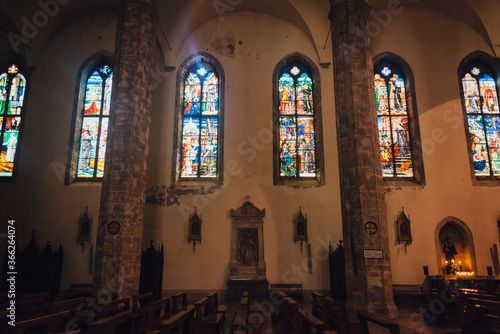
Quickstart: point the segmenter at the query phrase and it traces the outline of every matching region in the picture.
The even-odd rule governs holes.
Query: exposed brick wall
[[[397,313],[392,294],[392,279],[387,231],[386,210],[382,182],[375,103],[373,84],[373,66],[370,40],[366,33],[370,9],[364,0],[331,0],[331,11],[333,50],[335,98],[342,211],[343,234],[346,245],[346,273],[348,304],[351,309],[362,309],[380,314],[385,314],[390,318],[396,317]],[[384,259],[364,259],[363,249],[382,250]],[[364,224],[370,221],[375,222],[378,227],[377,233],[371,235],[364,232]]]
[[[142,242],[146,184],[146,164],[150,123],[151,95],[152,81],[147,70],[152,65],[155,46],[156,12],[156,0],[145,0],[129,1],[125,0],[118,9],[118,17],[112,101],[106,157],[105,174],[102,185],[94,278],[94,293],[102,292],[116,294],[121,297],[138,293],[141,249]],[[112,220],[121,223],[121,231],[114,235],[107,232],[106,227]]]

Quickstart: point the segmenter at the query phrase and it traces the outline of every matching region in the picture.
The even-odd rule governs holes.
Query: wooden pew
[[[148,317],[146,330],[148,331],[159,330],[162,322],[172,316],[171,307],[171,300],[169,296],[165,298],[161,299],[154,302],[148,307]]]
[[[463,330],[462,333],[500,333],[500,301],[472,298],[466,297],[468,298],[463,298],[463,308],[465,311],[464,316],[465,320],[461,325]]]
[[[70,317],[70,311],[64,311],[57,313],[38,317],[22,321],[16,321],[15,326],[8,325],[4,327],[4,334],[18,334],[38,332],[49,333],[57,333],[64,332],[65,325]]]
[[[171,296],[170,296],[172,304],[172,314],[176,314],[182,310],[187,310],[188,303],[187,302],[187,293],[185,292],[180,292]]]
[[[369,334],[368,321],[382,327],[388,330],[390,334],[400,334],[400,329],[399,324],[388,320],[383,319],[372,314],[366,312],[358,311],[357,313],[360,323],[361,334]]]
[[[240,302],[240,310],[237,311],[235,316],[233,320],[232,327],[233,332],[236,333],[240,331],[242,331],[246,332],[248,330],[246,329],[247,323],[247,318],[249,311],[249,293],[248,291],[244,291]]]
[[[96,320],[100,320],[111,316],[120,313],[127,311],[132,311],[131,299],[129,296],[124,298],[116,299],[102,305],[102,310],[96,313]]]
[[[274,291],[281,291],[285,293],[290,297],[298,301],[303,302],[302,285],[303,284],[271,284],[271,288],[270,289],[271,293]]]
[[[152,303],[154,299],[152,294],[154,293],[150,292],[144,294],[132,296],[132,310],[134,313],[134,327],[136,331],[144,332],[147,328],[150,314],[149,313],[149,307]]]
[[[90,297],[90,292],[86,291],[79,291],[77,292],[72,292],[56,295],[53,300],[55,302],[58,302],[73,299],[84,297]]]
[[[171,317],[166,320],[162,321],[160,327],[159,334],[170,334],[174,331],[179,332],[176,330],[180,329],[180,333],[187,334],[191,334],[192,332],[191,324],[194,318],[195,305],[187,305],[185,310],[172,315]]]
[[[195,321],[194,334],[203,334],[214,333],[218,332],[221,327],[223,323],[223,314],[219,313],[211,312],[212,308],[210,304],[211,298],[205,297],[195,303]]]
[[[331,331],[325,331],[326,327],[325,323],[313,315],[308,313],[303,310],[299,308],[300,319],[301,325],[301,334],[313,334],[311,333],[319,334],[332,334],[337,332]]]
[[[322,319],[324,322],[324,314],[323,316],[324,308],[324,300],[325,296],[323,294],[313,291],[311,292],[312,298],[312,314],[316,317]]]
[[[37,317],[48,314],[47,313],[50,301],[50,293],[46,292],[39,293],[27,294],[17,296],[16,301],[16,319],[23,320]]]
[[[323,307],[321,311],[322,315],[321,318],[325,323],[327,327],[336,331],[342,334],[351,334],[359,333],[360,324],[357,320],[349,316],[346,307],[345,303],[337,301],[329,297],[323,297]]]
[[[228,307],[227,305],[223,305],[219,304],[217,292],[215,291],[211,293],[206,296],[211,299],[211,304],[213,307],[213,311],[217,313],[223,313],[224,316],[224,318]]]
[[[85,305],[88,297],[81,297],[79,298],[65,300],[54,302],[50,304],[48,309],[50,314],[57,313],[68,310],[73,312],[71,313],[74,314],[76,310],[81,304]]]
[[[132,334],[134,333],[134,312],[130,310],[112,315],[93,322],[88,325],[88,334],[109,334],[118,333],[123,334],[127,333]]]
[[[283,332],[293,334],[299,334],[301,331],[301,327],[299,310],[298,303],[290,297],[285,297],[284,302],[281,306],[282,306],[280,310],[281,314],[280,323],[282,327]]]

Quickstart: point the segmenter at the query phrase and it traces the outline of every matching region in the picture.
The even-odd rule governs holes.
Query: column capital
[[[330,6],[329,19],[333,22],[336,16],[342,14],[343,16],[348,15],[346,16],[357,15],[355,16],[363,15],[367,15],[371,12],[371,8],[365,0],[330,0]]]

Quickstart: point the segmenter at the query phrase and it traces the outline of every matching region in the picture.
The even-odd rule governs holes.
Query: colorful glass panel
[[[471,137],[471,146],[475,171],[475,174],[479,176],[486,176],[490,175],[490,168],[488,158],[484,126],[483,121],[483,116],[468,116],[468,120],[469,130]]]
[[[410,143],[409,129],[408,124],[408,117],[391,117],[392,125],[393,137],[393,150],[395,166],[397,176],[402,177],[412,177],[413,175],[412,157],[409,143]]]
[[[219,107],[218,106],[219,102],[218,91],[218,79],[214,73],[209,73],[203,82],[203,86],[202,109],[202,115],[217,115]]]
[[[309,115],[313,114],[313,108],[312,85],[312,81],[306,73],[302,73],[300,77],[297,80],[297,114],[302,115]]]
[[[108,116],[109,116],[110,107],[111,99],[112,85],[113,77],[113,73],[111,73],[105,82],[104,95],[103,114],[103,115]]]
[[[295,86],[293,78],[287,73],[284,73],[279,80],[279,93],[280,109],[279,107],[280,114],[295,114]]]
[[[103,117],[100,132],[99,142],[98,157],[97,168],[96,177],[103,177],[104,175],[105,156],[106,150],[107,139],[109,118],[105,117]]]
[[[405,178],[414,176],[409,125],[409,122],[406,98],[405,82],[403,78],[392,69],[386,66],[382,70],[374,75],[374,83],[378,121],[380,155],[383,177],[400,177]]]
[[[386,116],[379,116],[378,118],[379,140],[381,156],[382,173],[384,177],[394,177],[393,147],[393,143],[391,134],[390,117]]]
[[[0,115],[3,115],[5,109],[5,105],[7,100],[7,93],[8,77],[6,73],[4,73],[0,75]]]
[[[210,70],[210,66],[202,66],[189,73],[184,82],[183,109],[182,154],[181,158],[180,175],[181,178],[217,178],[218,166],[219,96],[219,80],[216,74]]]
[[[99,131],[99,118],[85,117],[83,120],[83,122],[80,140],[79,162],[78,164],[77,177],[91,178],[94,177],[95,171],[95,163],[97,148],[97,143]]]
[[[389,81],[389,89],[390,111],[391,115],[405,115],[407,111],[405,91],[405,85],[404,80],[397,75],[398,74],[393,74],[392,78]]]
[[[387,90],[387,86],[385,80],[381,78],[379,74],[377,74],[376,73],[374,82],[375,86],[375,91],[376,103],[378,114],[379,115],[388,115],[389,113],[388,99]]]
[[[479,78],[479,83],[481,95],[483,99],[483,107],[482,109],[483,113],[499,113],[499,108],[495,81],[489,76],[486,73],[480,80]]]
[[[196,177],[198,173],[199,157],[199,150],[200,142],[199,144],[200,128],[200,118],[190,118],[184,118],[183,122],[182,141],[182,156],[181,173],[181,177]]]
[[[185,82],[184,99],[184,115],[192,116],[193,115],[200,115],[201,86],[201,82],[198,76],[194,72],[189,74]]]
[[[280,141],[280,175],[283,176],[289,176],[287,177],[295,176],[297,171],[296,166],[296,138],[297,140],[296,131],[296,121],[295,117],[280,117],[279,121]]]
[[[477,80],[468,73],[467,73],[462,80],[466,110],[467,113],[481,113],[480,104],[480,99],[478,85]]]
[[[203,117],[201,125],[201,141],[202,146],[201,151],[200,177],[216,177],[217,169],[217,146],[218,123],[218,119],[214,117],[210,118]]]
[[[26,81],[23,75],[17,74],[12,80],[11,88],[10,92],[9,101],[9,106],[6,114],[13,115],[20,115],[22,106],[23,106],[25,89]]]
[[[101,109],[102,87],[103,80],[96,70],[89,78],[87,81],[85,98],[84,115],[99,115]]]
[[[315,158],[314,128],[313,117],[303,117],[298,119],[297,124],[297,142],[299,161],[299,176],[304,177],[316,177]]]
[[[486,133],[488,146],[491,165],[492,174],[496,176],[500,176],[500,116],[488,116],[484,118],[486,129]]]

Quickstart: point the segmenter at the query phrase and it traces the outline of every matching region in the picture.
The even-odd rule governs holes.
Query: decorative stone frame
[[[321,90],[321,84],[319,72],[313,61],[304,55],[299,53],[292,53],[279,61],[274,70],[272,79],[273,89],[273,144],[273,179],[274,185],[281,185],[299,187],[318,187],[325,184],[324,151],[322,117]],[[315,154],[316,178],[288,178],[280,176],[280,149],[279,126],[279,92],[278,75],[284,66],[289,66],[294,63],[299,64],[307,69],[312,77],[313,89],[314,117],[313,115],[315,142]]]
[[[387,65],[393,66],[399,70],[404,79],[408,113],[408,117],[410,121],[409,127],[410,133],[410,143],[412,155],[414,174],[413,178],[399,177],[382,177],[388,186],[413,185],[425,185],[425,178],[423,162],[422,144],[421,143],[418,116],[415,88],[412,70],[411,69],[404,59],[397,55],[389,52],[384,52],[374,57],[373,61],[374,65],[374,70],[380,67]]]
[[[442,230],[446,225],[451,224],[460,234],[464,243],[462,246],[464,247],[468,247],[470,253],[471,263],[471,270],[477,274],[477,267],[474,244],[473,237],[472,233],[468,226],[463,222],[455,217],[449,216],[441,221],[437,226],[434,233],[437,264],[438,273],[445,275],[446,273],[443,264],[444,254],[442,250],[443,248],[443,240],[440,240],[440,235]]]
[[[106,51],[99,51],[86,60],[80,68],[78,75],[77,83],[75,91],[74,104],[69,143],[65,178],[65,186],[77,182],[91,183],[96,181],[100,185],[103,179],[101,178],[94,177],[82,179],[84,178],[77,179],[76,175],[78,164],[79,149],[83,118],[83,110],[85,102],[86,86],[87,81],[94,71],[105,65],[110,65],[111,69],[114,62],[112,54]],[[112,133],[112,129],[108,127],[108,134]],[[113,110],[110,110],[110,118]],[[112,92],[114,91],[114,83],[113,85]],[[112,123],[109,123],[109,127],[111,127]]]
[[[485,68],[492,73],[496,82],[497,95],[500,99],[500,62],[485,52],[479,51],[474,51],[463,59],[458,68],[457,74],[463,113],[463,117],[466,137],[467,147],[469,158],[470,169],[473,185],[479,185],[483,186],[485,185],[498,186],[500,180],[500,176],[476,176],[473,158],[471,137],[470,135],[464,96],[462,81],[462,79],[466,72],[471,66],[475,66]]]
[[[260,210],[247,200],[241,207],[236,210],[232,209],[230,213],[232,220],[231,247],[230,273],[229,280],[247,279],[260,280],[266,279],[266,265],[264,257],[263,219],[265,215],[265,209]],[[240,263],[239,258],[239,250],[240,232],[246,230],[257,230],[257,257],[256,265],[252,265],[248,266]]]
[[[26,111],[28,106],[30,85],[31,85],[31,75],[34,69],[33,67],[28,67],[25,58],[19,54],[15,53],[12,51],[8,51],[0,53],[0,68],[6,72],[7,72],[8,67],[14,64],[18,67],[18,73],[22,74],[26,80],[26,84],[24,96],[24,100],[20,115],[11,115],[13,116],[21,116],[21,123],[19,127],[18,138],[14,160],[14,164],[12,174],[12,176],[4,177],[0,177],[0,183],[10,184],[14,184],[16,179],[18,168],[19,170],[19,161],[21,153],[23,136],[26,119]],[[0,74],[5,72],[1,71]]]
[[[396,221],[397,233],[397,239],[399,244],[410,245],[412,242],[411,226],[411,222],[409,218],[404,212],[404,208],[403,208]]]
[[[210,191],[223,185],[224,149],[224,108],[225,102],[224,98],[225,74],[222,66],[216,58],[205,52],[198,52],[188,57],[180,66],[177,74],[176,89],[176,100],[174,130],[173,129],[174,137],[173,157],[172,166],[172,183],[176,190],[185,191],[188,193],[202,193],[206,191]],[[205,178],[184,180],[180,179],[180,172],[182,144],[183,101],[184,91],[184,83],[190,69],[195,65],[200,63],[212,66],[218,77],[219,101],[217,152],[218,159],[217,168],[217,176],[213,179],[203,179]]]
[[[195,210],[194,214],[189,217],[189,227],[188,242],[193,242],[194,252],[195,250],[196,242],[199,242],[201,245],[202,237],[202,219],[197,213],[196,208],[195,206]]]
[[[306,245],[308,243],[307,220],[307,214],[304,218],[304,216],[301,211],[301,207],[299,207],[299,212],[297,216],[294,216],[294,242],[300,241],[301,252],[302,254],[302,246],[305,241]]]

